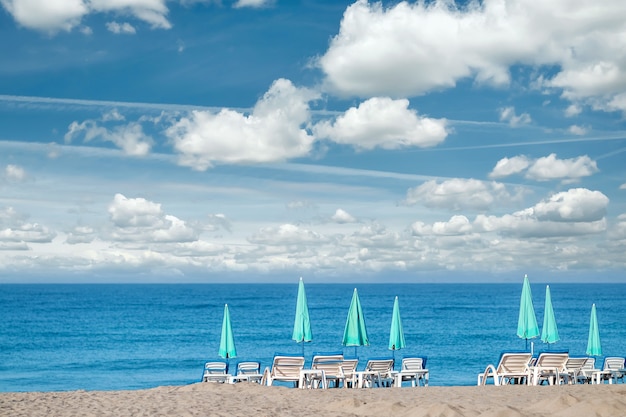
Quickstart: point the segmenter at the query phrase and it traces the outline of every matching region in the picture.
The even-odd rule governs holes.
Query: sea
[[[0,391],[135,390],[167,385],[183,385],[200,382],[205,361],[217,359],[224,308],[228,304],[238,357],[229,359],[230,367],[240,360],[259,360],[263,368],[270,366],[275,353],[303,353],[309,362],[314,353],[341,351],[348,355],[358,355],[361,369],[368,358],[395,357],[397,364],[405,356],[426,356],[431,386],[474,385],[478,374],[490,363],[496,363],[502,351],[567,351],[574,356],[585,356],[592,304],[596,304],[603,356],[626,356],[626,284],[551,284],[550,289],[560,340],[548,346],[537,338],[527,341],[516,336],[522,282],[515,284],[329,284],[305,284],[313,336],[313,342],[297,344],[292,338],[298,283],[288,284],[137,284],[63,284],[0,284]],[[370,342],[370,346],[346,347],[341,344],[350,302],[355,286],[358,290]],[[388,344],[393,302],[398,297],[406,344],[404,349],[389,351]],[[533,303],[540,329],[542,325],[546,284],[532,284]],[[600,367],[604,357],[597,357]]]

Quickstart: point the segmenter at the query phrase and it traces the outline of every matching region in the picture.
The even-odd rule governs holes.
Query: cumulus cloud
[[[565,98],[579,102],[586,99],[595,100],[598,107],[626,109],[626,96],[618,98],[626,89],[626,53],[622,15],[626,15],[626,4],[620,0],[612,0],[601,2],[581,0],[574,6],[566,0],[553,1],[548,4],[525,0],[473,2],[460,6],[448,1],[424,2],[401,2],[385,8],[381,2],[371,3],[365,0],[359,0],[346,9],[338,33],[332,40],[328,50],[317,62],[324,72],[328,88],[344,95],[404,97],[452,87],[460,80],[471,79],[482,84],[503,85],[510,83],[510,68],[515,65],[527,65],[537,68],[537,76],[543,87],[559,89]]]
[[[532,119],[528,113],[523,113],[519,115],[516,115],[514,107],[508,107],[500,109],[500,115],[499,117],[500,121],[507,122],[510,126],[515,127],[531,123]]]
[[[345,223],[353,223],[357,221],[354,217],[347,212],[341,209],[337,209],[335,213],[331,218],[333,222],[342,224]]]
[[[509,215],[497,216],[478,215],[474,222],[475,231],[492,232],[497,232],[527,237],[571,236],[598,233],[606,230],[606,208],[610,200],[603,193],[582,188],[578,188],[557,193],[529,208]]]
[[[10,164],[5,167],[4,176],[8,181],[12,181],[19,182],[25,180],[26,176],[26,172],[21,166]]]
[[[568,128],[568,132],[575,135],[581,136],[587,134],[589,130],[589,128],[582,126],[577,125],[573,125]]]
[[[520,173],[527,169],[530,164],[529,160],[525,155],[521,155],[510,158],[503,158],[497,162],[495,167],[489,175],[490,178],[501,178]]]
[[[67,233],[66,239],[66,243],[71,244],[90,243],[95,239],[97,235],[96,231],[92,228],[88,226],[75,226],[71,231]]]
[[[88,119],[82,122],[74,121],[68,126],[68,130],[64,137],[66,143],[70,143],[74,138],[83,135],[85,143],[97,139],[112,143],[128,155],[137,156],[145,156],[150,152],[153,142],[152,137],[144,133],[142,125],[138,122],[130,122],[126,124],[119,124],[110,128],[102,126],[100,123],[112,123],[124,121],[124,117],[115,110],[107,113],[99,120]]]
[[[60,31],[70,31],[75,27],[79,25],[83,17],[92,13],[113,13],[120,15],[133,17],[149,24],[153,28],[170,29],[171,25],[167,18],[168,10],[166,6],[166,0],[118,0],[114,1],[106,0],[0,0],[0,4],[11,14],[17,23],[27,28],[52,33]],[[124,32],[124,24],[119,29]]]
[[[435,222],[432,226],[432,233],[439,235],[459,235],[468,233],[472,231],[472,226],[469,220],[466,216],[460,215],[456,215],[451,217],[449,221],[445,222]]]
[[[136,30],[132,25],[127,22],[119,23],[112,21],[114,22],[110,22],[106,23],[106,26],[109,31],[116,34],[135,34]]]
[[[586,155],[575,158],[567,159],[558,159],[554,153],[544,157],[540,158],[534,161],[526,173],[526,177],[538,181],[561,180],[568,182],[578,180],[583,177],[592,175],[598,171],[597,164]]]
[[[18,212],[12,207],[0,208],[0,244],[6,249],[15,249],[24,250],[28,249],[28,243],[49,243],[56,237],[56,233],[45,226],[37,223],[27,222],[28,216]]]
[[[379,147],[385,149],[395,149],[412,146],[423,147],[434,146],[442,142],[448,135],[446,120],[418,116],[417,112],[408,108],[410,102],[405,99],[394,100],[387,97],[374,97],[363,102],[357,107],[352,107],[343,114],[337,117],[334,121],[322,121],[316,125],[314,130],[317,138],[327,138],[337,143],[349,145],[362,149],[370,150]]]
[[[525,171],[525,177],[537,181],[541,181],[560,180],[566,183],[577,181],[583,177],[592,175],[598,171],[597,163],[586,155],[568,159],[559,159],[554,153],[547,156],[532,160],[525,156],[521,155],[510,158],[504,158],[498,161],[491,173],[489,174],[490,178],[502,178],[507,176],[521,173]]]
[[[268,6],[274,2],[274,0],[237,0],[235,4],[232,6],[235,8],[245,8],[243,7],[258,8]]]
[[[276,245],[306,245],[322,243],[328,239],[314,231],[313,231],[302,228],[292,224],[284,224],[279,226],[262,228],[259,231],[248,238],[248,242],[255,244],[261,244],[273,246]]]
[[[619,188],[621,190],[626,190],[626,183],[622,184],[621,184]]]
[[[183,221],[174,216],[163,213],[161,205],[142,198],[128,198],[121,194],[116,194],[108,209],[113,228],[111,235],[112,239],[119,241],[126,241],[151,243],[176,242],[187,242],[197,240],[198,234],[195,229],[189,226]]]
[[[486,210],[496,201],[506,200],[511,198],[504,184],[496,182],[485,182],[474,179],[470,179],[454,178],[440,183],[435,180],[431,180],[424,183],[417,187],[409,189],[406,196],[405,203],[409,205],[420,204],[432,208],[442,208],[454,210],[468,209],[477,210]]]
[[[568,117],[573,117],[579,115],[582,111],[582,109],[580,105],[576,104],[571,104],[566,108],[565,112],[565,116]]]
[[[208,111],[194,111],[187,117],[182,118],[166,129],[165,134],[170,138],[179,157],[179,164],[203,171],[217,163],[241,164],[259,162],[274,162],[307,155],[310,151],[314,139],[305,128],[310,118],[309,102],[319,96],[309,90],[295,87],[289,80],[279,78],[256,104],[250,116],[226,108],[216,114]]]

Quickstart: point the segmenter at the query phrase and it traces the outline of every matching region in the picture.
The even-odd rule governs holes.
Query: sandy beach
[[[132,391],[96,391],[0,393],[0,416],[55,416],[62,417],[85,416],[89,417],[104,416],[261,416],[373,416],[462,417],[483,416],[487,417],[552,416],[587,416],[614,417],[626,415],[626,385],[578,385],[574,386],[434,387],[347,390],[341,389],[317,390],[300,390],[281,387],[266,387],[254,384],[227,385],[208,383],[199,383],[186,386],[174,386]]]

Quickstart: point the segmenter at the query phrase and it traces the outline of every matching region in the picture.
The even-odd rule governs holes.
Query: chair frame
[[[527,352],[504,352],[501,355],[497,365],[489,364],[483,373],[478,374],[477,385],[486,385],[488,378],[493,378],[493,382],[495,386],[507,385],[514,383],[520,383],[523,381],[528,381],[530,376],[529,371],[529,364],[532,358],[532,354]]]

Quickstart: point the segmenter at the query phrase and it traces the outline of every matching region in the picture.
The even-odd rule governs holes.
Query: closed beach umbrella
[[[304,354],[304,342],[312,342],[312,334],[309,314],[307,300],[304,286],[302,278],[300,278],[298,289],[294,325],[292,339],[298,343],[302,342],[303,356]]]
[[[395,351],[406,347],[399,307],[398,297],[396,295],[394,302],[390,332],[389,341],[389,349],[393,351],[394,357],[395,360]]]
[[[517,333],[518,337],[526,340],[526,349],[528,346],[528,340],[539,336],[539,330],[533,306],[531,289],[527,275],[525,275],[523,285],[520,304]]]
[[[586,352],[587,355],[592,356],[598,356],[602,355],[602,352],[600,340],[599,330],[596,312],[596,307],[594,303],[592,306],[590,321],[588,341]]]
[[[221,335],[220,344],[218,355],[223,358],[228,359],[236,357],[237,354],[231,324],[230,316],[228,306],[229,305],[225,304]]]
[[[356,347],[361,346],[369,346],[369,341],[364,318],[357,290],[355,287],[353,294],[344,331],[342,344],[345,346],[355,346],[355,356],[356,354]]]
[[[557,327],[553,308],[551,300],[551,295],[549,286],[546,286],[546,295],[544,313],[543,328],[542,326],[541,340],[545,343],[551,344],[556,342],[560,340]]]

